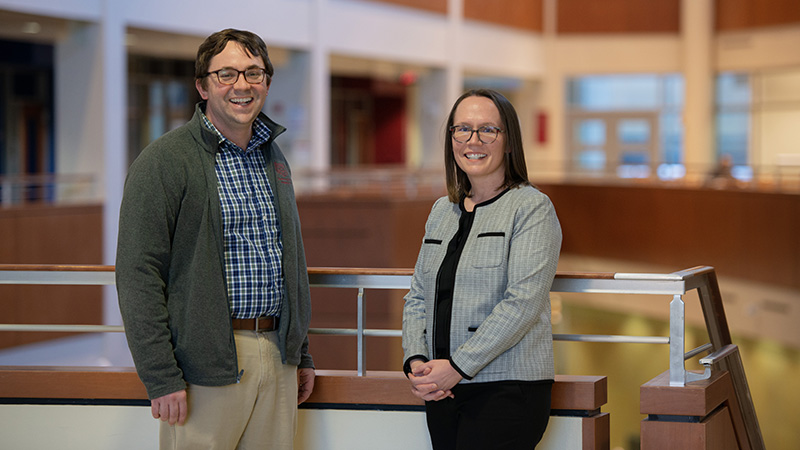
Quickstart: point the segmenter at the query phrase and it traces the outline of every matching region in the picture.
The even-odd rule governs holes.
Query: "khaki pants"
[[[297,367],[282,364],[277,341],[277,332],[262,332],[235,330],[235,338],[239,368],[244,371],[239,383],[226,386],[214,387],[191,385],[187,388],[188,415],[184,426],[171,426],[162,421],[160,432],[160,450],[217,450],[292,449],[297,426]]]

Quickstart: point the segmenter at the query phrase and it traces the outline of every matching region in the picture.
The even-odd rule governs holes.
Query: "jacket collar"
[[[201,115],[205,109],[206,101],[201,101],[196,104],[194,114],[189,123],[191,124],[190,128],[191,132],[195,138],[207,152],[215,154],[218,149],[219,144],[217,135],[215,133],[204,126]],[[267,127],[270,131],[270,137],[266,143],[269,144],[278,136],[287,130],[285,127],[275,122],[262,112],[260,112],[258,117]]]

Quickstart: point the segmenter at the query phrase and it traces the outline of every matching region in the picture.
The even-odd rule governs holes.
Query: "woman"
[[[511,103],[496,91],[480,89],[467,92],[455,102],[448,119],[444,151],[448,196],[436,201],[427,221],[423,244],[416,264],[410,291],[406,296],[403,318],[404,367],[415,395],[425,400],[428,426],[434,449],[533,449],[540,440],[549,420],[551,390],[554,374],[549,292],[556,270],[561,242],[560,225],[550,199],[528,183],[518,117]]]

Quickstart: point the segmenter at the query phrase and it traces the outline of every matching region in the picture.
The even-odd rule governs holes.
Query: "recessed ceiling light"
[[[37,34],[41,32],[41,25],[37,22],[32,21],[30,22],[25,22],[22,26],[22,32],[28,34]]]

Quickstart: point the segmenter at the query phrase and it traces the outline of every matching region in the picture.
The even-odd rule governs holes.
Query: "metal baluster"
[[[365,317],[366,315],[364,297],[364,288],[358,288],[357,309],[357,370],[358,376],[366,376],[366,360],[365,337],[364,331],[365,327]]]
[[[685,381],[684,351],[685,347],[685,328],[684,324],[685,314],[685,305],[680,295],[674,295],[670,307],[670,339],[669,343],[670,347],[670,386],[685,386]]]

